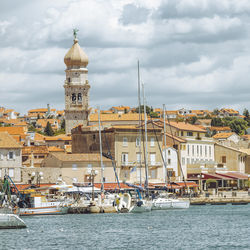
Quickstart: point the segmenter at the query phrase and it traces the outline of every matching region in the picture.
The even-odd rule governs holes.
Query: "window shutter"
[[[9,161],[9,151],[7,154],[7,158]]]
[[[14,151],[13,154],[13,159],[16,159],[16,155]]]

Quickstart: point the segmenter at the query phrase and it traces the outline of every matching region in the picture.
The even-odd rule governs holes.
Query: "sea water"
[[[250,204],[236,206],[231,205],[215,206],[211,205],[201,206],[192,206],[186,210],[155,211],[138,214],[92,214],[45,216],[23,217],[28,227],[28,229],[0,230],[0,249],[86,249],[250,249]]]

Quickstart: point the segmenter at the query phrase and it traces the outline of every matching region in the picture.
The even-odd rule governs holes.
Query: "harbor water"
[[[29,228],[25,229],[0,230],[0,249],[73,249],[250,249],[250,204],[234,206],[232,205],[220,205],[192,206],[186,210],[155,211],[146,213],[136,214],[81,214],[50,216],[24,217],[23,218]]]

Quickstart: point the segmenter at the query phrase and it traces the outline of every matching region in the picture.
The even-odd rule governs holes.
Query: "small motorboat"
[[[14,229],[25,228],[27,227],[25,223],[18,215],[14,214],[13,214],[11,209],[4,208],[0,208],[0,229]]]

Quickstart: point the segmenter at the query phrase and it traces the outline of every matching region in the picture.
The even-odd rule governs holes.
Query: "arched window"
[[[75,102],[76,100],[76,94],[74,93],[72,93],[72,102]]]
[[[82,94],[80,93],[78,93],[78,102],[82,102]]]

